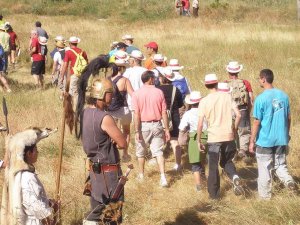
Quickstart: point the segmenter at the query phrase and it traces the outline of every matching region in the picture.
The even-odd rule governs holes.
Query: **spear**
[[[5,117],[6,127],[7,134],[9,134],[8,118],[8,111],[5,97],[3,97],[3,102],[2,100],[3,108],[3,112]]]
[[[65,107],[63,107],[62,127],[61,132],[59,147],[59,151],[58,164],[58,168],[56,178],[56,190],[55,192],[56,202],[59,202],[60,200],[60,192],[61,176],[62,164],[63,152],[64,144],[65,126],[65,116],[66,112],[65,111]],[[61,225],[61,210],[59,206],[56,212],[55,211],[54,221],[55,221],[54,223],[59,225],[60,223]],[[64,106],[66,99],[66,97],[64,97]]]

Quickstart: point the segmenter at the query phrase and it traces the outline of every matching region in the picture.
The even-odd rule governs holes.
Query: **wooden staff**
[[[65,108],[63,107],[62,125],[61,132],[59,147],[58,167],[58,168],[56,176],[56,189],[55,193],[56,201],[58,204],[60,200],[60,194],[61,174],[62,166],[63,150],[64,144],[65,126]],[[59,206],[57,210],[55,213],[54,219],[55,223],[53,224],[57,224],[60,225],[61,223],[61,210]],[[64,103],[66,100],[66,98],[64,98]]]

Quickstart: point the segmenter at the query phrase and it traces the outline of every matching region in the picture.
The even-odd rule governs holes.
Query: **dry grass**
[[[300,174],[299,164],[300,156],[297,138],[300,134],[299,121],[299,84],[298,71],[300,59],[297,43],[299,42],[298,26],[292,22],[280,25],[221,22],[206,20],[182,18],[151,23],[147,22],[125,23],[118,20],[92,20],[73,17],[53,17],[25,15],[15,15],[7,18],[21,38],[23,50],[27,45],[29,33],[35,20],[40,19],[52,38],[56,35],[61,34],[65,36],[78,35],[82,40],[80,46],[88,52],[89,58],[108,51],[110,42],[117,40],[125,33],[130,33],[136,37],[135,44],[141,47],[148,41],[154,40],[159,43],[161,52],[169,58],[177,57],[185,68],[183,72],[189,79],[193,89],[206,93],[205,89],[201,82],[205,74],[211,72],[217,73],[221,81],[226,79],[225,66],[231,58],[239,61],[245,65],[241,76],[251,81],[256,96],[261,91],[256,80],[260,70],[267,67],[272,69],[275,73],[275,86],[284,90],[290,95],[293,120],[292,129],[292,140],[290,146],[289,165],[291,173],[299,180]],[[246,167],[243,163],[238,164],[238,169],[249,189],[248,197],[237,197],[233,195],[230,183],[223,177],[222,182],[222,200],[218,202],[210,201],[205,190],[199,193],[195,193],[192,175],[187,166],[182,177],[171,172],[174,160],[171,155],[166,162],[167,177],[171,185],[167,190],[159,187],[159,174],[156,168],[146,165],[146,179],[143,184],[136,181],[137,170],[134,170],[126,187],[126,201],[124,209],[124,225],[144,225],[163,224],[168,225],[231,224],[251,224],[264,225],[287,224],[292,225],[300,223],[299,206],[300,198],[289,193],[276,184],[275,196],[271,201],[263,202],[256,199],[256,181],[257,173],[255,165]],[[32,81],[29,70],[30,65],[28,56],[23,55],[17,71],[8,75],[12,84],[13,93],[6,96],[9,109],[9,120],[11,131],[15,133],[31,125],[55,127],[61,127],[62,104],[58,98],[58,92],[51,87],[42,92],[35,92],[32,87]],[[89,207],[87,198],[82,195],[82,190],[85,177],[84,162],[84,154],[80,143],[67,133],[65,143],[62,182],[63,225],[79,224]],[[55,188],[55,165],[58,149],[59,133],[38,144],[41,151],[36,167],[49,195],[53,197]],[[130,151],[133,156],[135,151],[131,145]],[[50,76],[46,75],[46,80],[50,83]],[[51,40],[48,48],[54,44]],[[71,24],[77,24],[76,29]]]

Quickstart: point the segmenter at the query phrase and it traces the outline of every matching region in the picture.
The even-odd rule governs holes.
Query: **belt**
[[[111,172],[118,171],[120,167],[120,165],[118,164],[101,164],[97,162],[94,162],[90,161],[89,170],[99,174],[102,172]]]
[[[142,121],[142,123],[151,123],[160,122],[160,120],[154,120],[150,121]]]
[[[109,172],[118,171],[119,169],[119,164],[115,164],[111,165],[101,165],[101,170],[104,172]]]

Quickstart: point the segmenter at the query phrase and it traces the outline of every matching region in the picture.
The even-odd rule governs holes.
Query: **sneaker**
[[[177,164],[175,164],[172,169],[177,172],[180,172],[182,170],[182,166]]]
[[[124,163],[131,161],[131,156],[128,154],[124,155],[122,157],[122,162],[126,162]]]
[[[233,190],[235,195],[238,196],[242,195],[244,194],[244,190],[240,183],[241,183],[240,179],[238,175],[234,175],[233,178]]]
[[[167,181],[165,177],[161,177],[160,182],[160,186],[163,187],[168,187],[168,185]]]
[[[144,180],[144,175],[142,174],[138,174],[137,178],[136,178],[139,182],[143,182]]]
[[[6,91],[7,93],[11,93],[13,91],[11,89],[7,89]]]

